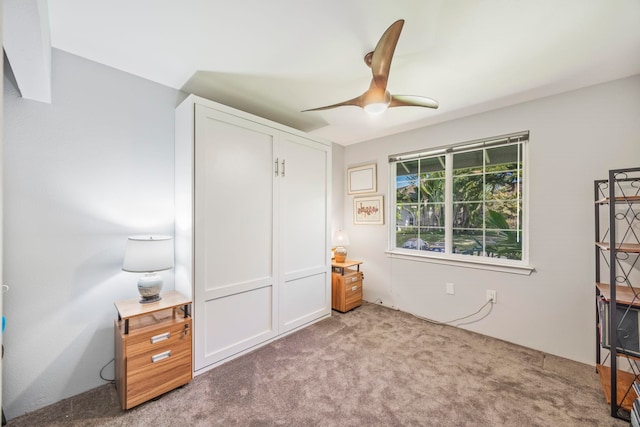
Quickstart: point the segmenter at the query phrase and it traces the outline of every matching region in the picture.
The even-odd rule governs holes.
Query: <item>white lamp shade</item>
[[[129,272],[155,272],[169,269],[174,267],[174,251],[173,238],[170,236],[132,236],[128,238],[126,246],[122,269]]]
[[[338,230],[333,234],[332,241],[332,245],[335,246],[347,246],[350,244],[349,239],[348,233],[346,231],[342,230]]]

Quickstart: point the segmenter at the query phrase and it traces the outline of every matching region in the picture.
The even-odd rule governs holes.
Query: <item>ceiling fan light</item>
[[[378,115],[383,113],[387,109],[388,105],[388,103],[382,102],[374,102],[368,104],[363,107],[365,111],[369,114],[374,115]]]

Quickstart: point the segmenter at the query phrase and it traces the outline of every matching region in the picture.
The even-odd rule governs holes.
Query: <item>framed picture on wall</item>
[[[353,204],[354,220],[354,224],[373,224],[375,225],[384,224],[384,217],[383,213],[384,209],[383,204],[383,196],[354,197],[354,206]]]
[[[348,187],[348,194],[371,193],[375,193],[377,190],[377,166],[375,163],[357,167],[349,168],[347,173]]]

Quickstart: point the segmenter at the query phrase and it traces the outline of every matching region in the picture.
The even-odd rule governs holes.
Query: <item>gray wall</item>
[[[349,257],[365,261],[362,268],[365,273],[364,296],[367,301],[382,300],[383,304],[440,321],[446,321],[473,313],[486,302],[486,289],[498,290],[497,303],[488,318],[464,328],[564,357],[591,364],[595,364],[594,253],[594,225],[593,180],[607,177],[608,169],[640,166],[640,75],[555,96],[347,147],[345,151],[345,167],[375,160],[378,165],[379,193],[388,196],[389,180],[388,155],[461,142],[526,130],[530,130],[530,196],[530,262],[536,269],[530,276],[391,258],[384,252],[388,247],[388,226],[354,226],[352,220],[352,197],[345,194],[344,213],[350,236]],[[447,295],[444,288],[447,281],[455,284],[456,295]]]
[[[332,148],[332,219],[332,232],[338,229],[343,229],[345,226],[343,219],[344,205],[344,200],[343,196],[346,187],[345,180],[344,153],[345,146],[333,143]]]
[[[14,85],[4,78],[4,95],[4,280],[11,288],[4,296],[4,308],[8,323],[4,335],[4,407],[6,415],[10,418],[103,384],[99,377],[99,370],[113,358],[113,321],[116,315],[113,301],[137,296],[137,275],[120,271],[124,245],[128,235],[152,233],[173,234],[173,174],[174,108],[183,97],[180,92],[54,49],[53,56],[53,101],[50,105],[21,98]],[[165,289],[173,289],[173,274],[169,271],[165,276]],[[103,374],[112,378],[114,369],[111,363]]]

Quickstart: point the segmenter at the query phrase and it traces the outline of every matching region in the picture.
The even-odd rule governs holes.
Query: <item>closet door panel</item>
[[[327,169],[328,153],[326,147],[288,134],[279,143],[279,157],[285,161],[284,174],[279,181],[279,218],[280,314],[280,334],[330,313],[330,298],[329,249],[327,245]]]
[[[285,168],[285,175],[280,181],[280,234],[281,238],[280,251],[282,259],[280,264],[284,274],[326,266],[327,262],[326,232],[327,190],[326,182],[327,174],[326,168],[327,154],[323,146],[305,145],[303,140],[294,140],[290,137],[280,144],[280,156],[286,161]]]
[[[205,308],[205,324],[210,325],[219,325],[223,327],[214,327],[205,335],[204,354],[207,359],[218,361],[235,354],[240,350],[249,348],[264,341],[265,337],[270,336],[273,328],[272,306],[273,304],[271,291],[273,287],[264,287],[248,292],[244,292],[208,301]]]
[[[195,150],[195,211],[194,260],[195,294],[194,321],[196,370],[272,337],[277,333],[274,278],[273,209],[274,198],[273,177],[273,159],[274,141],[267,127],[201,106],[196,105]]]
[[[280,318],[282,319],[281,332],[290,330],[317,318],[322,315],[327,314],[328,310],[327,305],[331,297],[330,290],[327,286],[326,281],[327,276],[325,272],[286,281],[282,285],[280,290],[281,300],[282,300]]]

